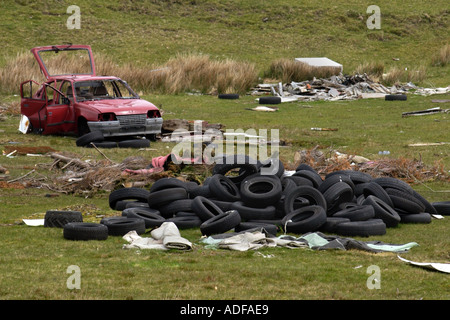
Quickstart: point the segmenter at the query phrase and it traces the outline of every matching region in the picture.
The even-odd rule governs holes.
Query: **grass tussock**
[[[450,44],[447,44],[444,46],[433,56],[432,61],[432,65],[435,66],[445,66],[449,64],[450,64]]]
[[[385,68],[385,67],[384,63],[380,62],[364,62],[356,67],[354,72],[357,74],[364,74],[364,73],[371,77],[373,79],[380,79],[383,75]]]
[[[282,58],[274,61],[270,64],[268,72],[265,76],[271,78],[278,79],[284,83],[288,83],[293,81],[298,82],[307,80],[311,80],[315,77],[316,78],[327,78],[333,75],[337,75],[341,72],[340,68],[330,67],[316,67],[310,66],[304,63],[290,59]]]
[[[208,55],[180,54],[168,60],[167,64],[160,66],[153,65],[143,66],[136,66],[130,63],[118,65],[109,57],[101,55],[95,55],[96,73],[100,75],[108,75],[117,76],[127,81],[136,91],[151,92],[157,92],[169,94],[175,94],[190,91],[198,91],[202,93],[245,93],[257,82],[258,76],[256,68],[252,63],[238,62],[230,59],[222,60],[212,60]],[[0,71],[0,87],[2,92],[9,93],[17,92],[21,82],[32,79],[38,82],[45,81],[33,56],[28,53],[22,53],[11,59]],[[53,61],[56,70],[75,70],[76,72],[84,70],[86,66],[77,66],[75,60],[65,60],[58,58]]]
[[[406,68],[405,69],[397,67],[392,67],[394,68],[389,69],[387,73],[382,76],[382,82],[387,85],[395,85],[397,84],[411,82],[415,84],[423,82],[427,77],[427,70],[425,66],[418,66],[420,67],[410,69]]]

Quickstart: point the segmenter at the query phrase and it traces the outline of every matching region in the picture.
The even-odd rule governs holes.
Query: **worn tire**
[[[431,214],[430,214],[426,212],[421,212],[423,213],[413,214],[405,214],[399,213],[400,219],[401,217],[400,223],[420,223],[427,224],[431,223]]]
[[[245,205],[242,201],[238,201],[231,204],[230,210],[237,210],[243,221],[254,220],[269,220],[275,218],[276,210],[276,206],[270,206],[262,208],[256,208]]]
[[[159,207],[159,210],[162,216],[166,218],[170,218],[177,214],[179,212],[188,212],[192,210],[192,205],[193,199],[179,199],[181,200],[176,200],[165,205]]]
[[[287,215],[282,219],[282,226],[285,232],[303,234],[303,233],[312,232],[317,230],[326,222],[327,216],[324,208],[320,206],[314,205],[312,206],[307,206],[293,211]]]
[[[239,99],[239,94],[218,94],[218,98],[221,99]]]
[[[389,94],[385,95],[385,100],[388,101],[405,101],[407,100],[407,96],[404,94]]]
[[[109,205],[111,209],[116,210],[116,205],[119,201],[130,200],[143,202],[147,202],[148,197],[150,193],[149,192],[148,190],[140,188],[131,187],[129,188],[123,188],[112,191],[109,195]],[[122,210],[124,209],[120,209],[120,211]]]
[[[372,219],[364,221],[356,221],[344,222],[337,225],[335,233],[339,235],[348,236],[354,236],[367,237],[375,235],[382,235],[386,234],[386,224],[380,219]]]
[[[286,215],[300,207],[303,207],[309,205],[317,205],[323,207],[327,212],[327,204],[326,200],[321,192],[317,189],[313,187],[309,186],[298,186],[289,192],[288,192],[284,200],[284,211]],[[296,207],[296,201],[298,204]],[[296,200],[299,199],[298,203]]]
[[[169,189],[165,189],[149,193],[147,200],[150,208],[160,209],[160,207],[170,203],[170,202],[174,201],[188,198],[188,194],[185,188],[170,188]]]
[[[219,174],[228,177],[234,184],[239,185],[247,176],[259,172],[255,161],[253,165],[251,158],[247,156],[243,155],[235,155],[231,156],[226,156],[222,158],[222,163],[216,163],[213,168],[212,175]],[[236,175],[231,175],[235,171],[239,173]]]
[[[362,189],[362,193],[365,197],[369,197],[367,196],[372,195],[380,199],[385,202],[385,203],[391,207],[395,207],[394,206],[390,197],[383,187],[381,187],[378,183],[372,182],[368,182],[370,183],[365,183]]]
[[[293,177],[302,177],[307,179],[311,181],[313,185],[314,188],[318,188],[322,183],[323,181],[321,177],[316,171],[306,170],[299,170],[292,174]]]
[[[230,210],[217,215],[203,222],[200,226],[200,230],[203,235],[208,236],[214,234],[218,234],[226,232],[236,227],[241,221],[239,214],[236,210]]]
[[[336,226],[341,223],[346,222],[350,222],[351,220],[347,218],[342,217],[338,217],[330,216],[332,217],[327,216],[326,221],[319,229],[319,231],[329,233],[335,233],[336,231]]]
[[[122,211],[122,215],[127,217],[128,218],[136,219],[140,219],[144,220],[145,225],[145,229],[147,229],[161,226],[161,224],[165,222],[166,219],[162,216],[158,210],[147,208],[149,209],[143,208],[139,208],[135,207],[137,208],[129,208]]]
[[[263,208],[274,205],[281,199],[282,193],[282,186],[281,182],[278,177],[275,176],[254,175],[242,181],[240,188],[240,196],[243,203],[251,207],[259,208]]]
[[[122,236],[131,231],[136,231],[137,234],[141,234],[145,233],[145,221],[140,218],[130,218],[122,216],[115,219],[101,219],[100,223],[105,225],[108,229],[108,235],[113,236]]]
[[[440,202],[432,202],[431,204],[435,209],[437,213],[437,214],[442,215],[446,215],[444,216],[450,215],[450,201],[442,201]]]
[[[272,96],[268,96],[266,97],[260,97],[258,100],[259,104],[279,104],[281,103],[281,99],[280,97]]]
[[[205,221],[215,216],[223,213],[224,211],[210,200],[204,197],[199,196],[195,198],[194,198],[192,203],[191,205],[192,211],[196,213],[199,218],[203,221]]]
[[[76,139],[76,145],[80,147],[82,147],[86,146],[92,142],[100,142],[104,140],[104,136],[102,132],[100,131],[91,131],[93,132],[89,132]]]
[[[233,183],[231,179],[221,174],[214,174],[211,179],[208,185],[210,191],[213,197],[219,200],[231,202],[235,201],[239,201],[241,197],[239,191],[238,187]]]
[[[106,240],[108,237],[108,228],[104,225],[96,223],[82,222],[71,222],[63,226],[63,238],[70,240]]]
[[[331,215],[335,212],[339,210],[339,205],[343,203],[349,202],[353,199],[354,193],[353,195],[353,190],[350,185],[344,182],[337,182],[326,190],[323,194],[327,204],[327,215]]]
[[[83,222],[82,213],[78,211],[64,211],[54,210],[50,210],[46,212],[44,219],[44,227],[53,227],[60,228],[64,227],[67,223],[74,222]]]
[[[401,219],[399,215],[392,207],[388,206],[385,202],[378,198],[370,194],[362,203],[364,205],[369,205],[373,206],[375,214],[374,217],[376,219],[381,219],[385,223],[387,228],[397,226]]]
[[[257,222],[251,221],[253,222],[242,222],[238,225],[235,227],[235,231],[238,232],[253,230],[254,228],[258,228],[262,229],[262,228],[270,234],[276,236],[276,235],[278,231],[278,227],[277,225],[263,222]]]
[[[367,205],[363,205],[359,206],[355,206],[335,212],[332,216],[332,217],[336,217],[347,218],[351,221],[363,221],[371,219],[375,217],[375,212],[373,206]]]
[[[120,148],[145,148],[150,147],[150,140],[146,139],[130,139],[128,140],[124,140],[117,142],[117,146]]]
[[[192,217],[188,216],[176,216],[165,220],[168,222],[173,222],[180,229],[184,229],[199,228],[202,223],[201,219],[196,216]]]

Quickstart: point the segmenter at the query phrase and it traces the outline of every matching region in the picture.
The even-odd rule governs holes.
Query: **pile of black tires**
[[[150,146],[150,140],[141,138],[130,138],[132,137],[116,140],[106,139],[101,131],[92,131],[81,136],[77,138],[76,143],[77,146],[80,147],[92,148],[94,146],[98,148],[146,148]]]
[[[431,223],[431,214],[445,214],[449,206],[444,202],[432,204],[401,180],[389,177],[373,178],[368,174],[358,171],[348,170],[332,172],[323,178],[310,166],[301,163],[291,176],[285,176],[282,162],[277,160],[278,170],[272,175],[263,174],[261,169],[268,166],[271,162],[252,164],[249,160],[243,161],[235,158],[214,166],[212,174],[201,186],[194,182],[187,182],[174,178],[163,178],[155,182],[149,190],[142,188],[124,188],[113,191],[109,196],[109,205],[112,209],[123,212],[120,216],[110,218],[112,224],[126,224],[127,218],[133,221],[141,220],[144,226],[139,228],[138,233],[150,228],[155,228],[168,221],[174,222],[179,229],[200,228],[201,233],[206,236],[223,234],[229,231],[259,230],[263,227],[269,233],[275,235],[279,232],[299,234],[317,231],[346,236],[363,236],[382,235],[386,233],[386,229],[395,227],[400,223]],[[129,229],[123,228],[122,234]]]

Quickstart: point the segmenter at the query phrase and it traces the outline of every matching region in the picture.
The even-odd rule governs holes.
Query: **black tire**
[[[326,175],[325,178],[326,179],[336,174],[344,174],[348,175],[355,185],[355,186],[360,183],[362,183],[369,182],[373,180],[373,177],[371,175],[364,172],[353,170],[337,170]]]
[[[202,185],[195,188],[191,188],[189,191],[189,198],[193,199],[198,196],[206,197],[207,198],[212,197],[212,195],[208,185]]]
[[[94,141],[90,142],[84,147],[91,148],[95,147],[93,145],[98,148],[106,148],[104,149],[111,148],[116,148],[118,147],[117,142],[113,141]]]
[[[407,96],[404,94],[387,94],[389,95],[385,95],[385,100],[388,101],[405,101],[407,100]]]
[[[188,195],[186,189],[182,188],[171,188],[152,192],[150,192],[147,200],[150,208],[158,209],[163,206],[173,201],[184,199],[188,199]]]
[[[420,223],[427,224],[431,223],[431,214],[424,212],[417,214],[403,214],[399,213],[401,219],[400,223]]]
[[[187,182],[180,180],[176,178],[165,177],[158,180],[153,183],[150,188],[150,192],[154,192],[166,189],[173,188],[183,188],[187,190],[188,188]]]
[[[287,193],[284,202],[284,211],[286,215],[299,208],[309,205],[317,205],[322,207],[327,212],[327,204],[326,200],[321,192],[317,189],[313,187],[309,186],[297,186],[296,188]],[[296,203],[297,198],[298,202]]]
[[[279,104],[281,103],[281,99],[280,97],[272,96],[268,96],[266,97],[260,97],[258,100],[259,104]]]
[[[120,148],[145,148],[150,147],[150,140],[146,139],[130,139],[128,140],[124,140],[117,142],[117,146]]]
[[[242,202],[251,207],[259,208],[263,208],[274,205],[281,199],[282,193],[282,186],[281,182],[278,177],[274,177],[261,175],[255,175],[245,179],[240,186],[240,195]]]
[[[412,214],[417,213],[425,212],[425,207],[423,203],[418,199],[414,195],[407,192],[395,189],[389,188],[385,188],[386,192],[389,196],[392,202],[392,207],[395,209],[401,210]]]
[[[136,219],[140,219],[144,220],[145,225],[145,229],[153,228],[161,226],[161,224],[165,222],[166,219],[162,216],[158,210],[152,209],[139,208],[135,207],[137,208],[129,208],[122,211],[122,215],[127,217],[128,218]]]
[[[323,194],[327,204],[327,215],[331,215],[335,212],[339,210],[339,205],[346,202],[350,202],[354,197],[353,190],[350,185],[344,182],[337,182],[326,190]]]
[[[184,212],[188,211],[188,212],[192,210],[192,205],[193,199],[179,199],[181,200],[176,200],[165,205],[159,207],[159,210],[162,216],[166,218],[170,218],[177,214],[179,212]]]
[[[236,202],[231,202],[219,200],[212,198],[208,199],[210,200],[219,207],[222,211],[226,211],[231,210],[232,205]]]
[[[276,210],[276,206],[270,206],[263,208],[257,208],[246,206],[242,201],[238,201],[231,204],[230,210],[237,210],[243,221],[254,220],[269,220],[275,218]]]
[[[347,218],[351,220],[349,221],[363,221],[375,218],[375,212],[373,206],[367,205],[362,205],[358,206],[355,206],[335,212],[332,216],[332,217],[336,217]]]
[[[208,236],[214,234],[218,234],[226,232],[236,227],[241,221],[239,214],[236,210],[231,210],[222,213],[211,218],[203,222],[200,226],[200,230],[203,235]]]
[[[399,215],[392,207],[388,206],[385,202],[378,198],[374,196],[370,195],[361,203],[364,205],[369,205],[373,206],[375,215],[374,218],[377,219],[381,219],[385,223],[388,228],[397,226],[401,219]]]
[[[444,216],[450,215],[450,201],[441,201],[439,202],[432,202],[431,204],[435,209],[437,213],[437,214],[442,215],[446,215]]]
[[[254,165],[251,160],[249,156],[242,155],[235,155],[231,156],[226,156],[222,158],[222,163],[217,163],[214,165],[212,173],[213,175],[218,174],[224,175],[237,185],[239,185],[241,181],[250,175],[259,172],[255,161]]]
[[[149,209],[149,207],[147,202],[137,201],[125,201],[125,208],[122,210],[130,208],[144,208]],[[116,206],[117,208],[117,203]]]
[[[277,225],[273,224],[257,222],[241,222],[240,224],[235,227],[235,231],[238,232],[253,230],[254,228],[258,228],[262,229],[262,228],[270,234],[276,236],[277,233],[279,229]]]
[[[282,219],[282,226],[286,233],[296,233],[301,234],[309,232],[313,232],[317,230],[326,222],[327,216],[324,208],[320,206],[315,205],[311,206],[308,206],[295,210],[287,215]]]
[[[309,180],[313,183],[313,187],[317,188],[321,185],[323,181],[321,177],[316,171],[306,170],[298,170],[291,176],[296,177],[301,177],[305,178]]]
[[[50,227],[63,228],[67,223],[74,222],[83,222],[82,213],[78,211],[64,211],[54,210],[50,210],[46,212],[44,219],[44,227]]]
[[[288,176],[283,178],[284,179],[288,179],[295,183],[296,186],[302,186],[304,185],[314,187],[314,183],[309,179],[303,177],[297,176]]]
[[[112,191],[109,195],[109,204],[110,208],[114,210],[118,210],[116,207],[117,202],[123,200],[131,200],[143,202],[147,202],[148,197],[150,193],[148,190],[141,188],[129,187],[131,188],[123,188]],[[121,211],[124,209],[122,208],[118,209]]]
[[[96,223],[84,222],[71,222],[63,226],[63,238],[70,240],[106,240],[108,237],[108,228],[104,225]]]
[[[350,219],[342,217],[336,217],[332,216],[332,217],[327,216],[326,221],[318,230],[322,232],[331,233],[335,233],[336,231],[336,226],[341,223],[346,222],[350,222]]]
[[[409,184],[399,179],[391,177],[379,177],[381,178],[377,178],[373,179],[373,182],[380,184],[383,188],[392,188],[407,192],[412,194],[414,190],[413,189]]]
[[[318,190],[323,193],[330,187],[338,182],[344,182],[348,184],[352,189],[354,192],[355,186],[349,175],[343,174],[336,174],[327,178],[319,185]]]
[[[267,176],[268,175],[274,175],[280,178],[282,177],[285,171],[285,169],[284,165],[280,159],[274,158],[269,158],[265,160],[258,163],[258,172],[263,173],[263,175]],[[272,167],[271,172],[265,172]],[[260,171],[263,170],[265,171]]]
[[[215,216],[223,213],[224,211],[222,210],[215,204],[210,200],[204,197],[199,196],[195,198],[194,198],[192,203],[191,205],[192,211],[196,213],[199,218],[203,221],[205,221]]]
[[[210,191],[213,197],[223,201],[227,201],[231,202],[235,201],[239,201],[241,197],[238,189],[236,185],[232,181],[232,180],[225,176],[221,174],[214,174],[211,179],[208,185]]]
[[[380,219],[372,219],[364,221],[355,221],[345,222],[341,223],[336,226],[336,234],[346,236],[354,236],[367,237],[375,235],[382,235],[386,234],[386,224]]]
[[[176,217],[173,217],[166,220],[168,222],[173,222],[181,231],[181,229],[185,229],[198,228],[202,223],[201,219],[196,216],[192,217],[184,216],[180,216]]]
[[[100,131],[93,131],[85,134],[76,139],[76,145],[80,147],[83,147],[88,145],[89,143],[94,142],[100,142],[104,140],[104,136],[102,132]]]
[[[372,195],[380,199],[385,202],[385,203],[391,207],[395,207],[394,206],[390,197],[383,187],[382,187],[378,184],[374,182],[368,182],[370,183],[365,183],[362,189],[362,193],[365,197],[369,197],[367,196]]]
[[[145,221],[140,218],[130,218],[121,216],[114,219],[101,219],[100,223],[105,225],[108,229],[108,235],[113,236],[122,236],[131,231],[136,231],[137,234],[141,234],[145,233]]]
[[[306,170],[310,170],[316,172],[316,170],[311,166],[305,163],[303,163],[299,164],[296,168],[295,171]]]
[[[424,207],[424,211],[432,215],[437,213],[436,209],[432,205],[432,204],[419,193],[414,190],[413,191],[413,195],[418,201],[422,203]]]
[[[239,99],[239,94],[218,94],[218,98],[221,99]]]

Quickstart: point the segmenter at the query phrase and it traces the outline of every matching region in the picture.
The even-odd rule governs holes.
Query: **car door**
[[[69,99],[59,89],[67,87],[66,82],[68,81],[55,81],[51,82],[47,82],[45,86],[46,105],[45,106],[45,123],[44,134],[54,134],[70,132],[74,132],[75,123],[73,115],[73,108]]]
[[[45,93],[45,87],[33,80],[28,80],[23,82],[20,86],[21,102],[21,114],[27,116],[30,121],[31,125],[33,131],[38,132],[42,132],[44,128],[45,111],[44,109],[46,104]]]

